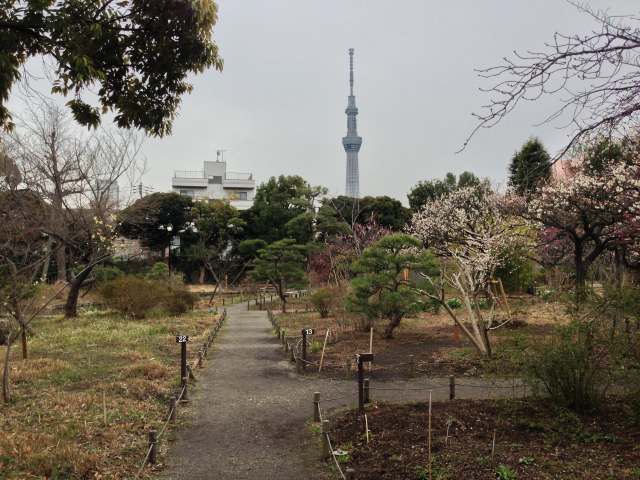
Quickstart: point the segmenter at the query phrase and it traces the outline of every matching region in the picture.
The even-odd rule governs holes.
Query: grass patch
[[[33,325],[36,335],[29,340],[29,360],[21,360],[19,348],[12,349],[11,368],[12,404],[0,404],[0,479],[46,478],[50,479],[93,478],[125,479],[134,476],[145,452],[147,431],[152,427],[159,427],[166,414],[168,400],[179,385],[179,351],[174,338],[177,333],[190,335],[191,344],[190,353],[193,357],[196,349],[204,340],[215,319],[209,311],[193,311],[178,317],[156,316],[137,321],[124,319],[114,314],[103,312],[89,312],[69,321],[57,316],[40,318]],[[104,421],[103,400],[106,407],[106,425]],[[0,348],[0,355],[4,356],[4,348]]]

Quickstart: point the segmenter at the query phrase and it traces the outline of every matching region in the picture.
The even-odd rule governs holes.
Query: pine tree
[[[519,151],[514,154],[509,167],[509,186],[513,188],[516,192],[522,195],[530,193],[536,189],[540,182],[548,178],[551,173],[551,167],[550,156],[539,139],[535,138],[530,138],[522,147]]]

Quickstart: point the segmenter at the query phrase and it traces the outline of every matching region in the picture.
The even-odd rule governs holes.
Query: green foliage
[[[358,199],[345,196],[338,197],[324,200],[318,214],[318,230],[327,237],[337,234],[344,234],[349,232],[353,224],[367,224],[373,222],[382,227],[395,231],[400,231],[405,227],[410,217],[410,211],[402,205],[400,201],[387,196],[379,196],[375,197],[369,196]]]
[[[408,198],[410,207],[414,212],[419,210],[427,203],[440,198],[457,189],[485,184],[489,187],[488,180],[481,180],[471,172],[465,171],[457,177],[452,173],[448,172],[443,180],[435,179],[425,181],[421,181],[411,189],[407,196]]]
[[[161,251],[169,246],[171,240],[186,224],[190,220],[193,203],[190,197],[185,196],[174,193],[154,193],[138,200],[133,204],[120,212],[118,219],[120,223],[118,233],[128,238],[140,239],[144,245],[152,249]]]
[[[550,157],[540,140],[536,138],[530,138],[513,157],[509,169],[509,184],[515,191],[521,195],[531,193],[536,189],[540,182],[548,178],[551,174],[551,166]]]
[[[496,471],[497,479],[500,480],[517,480],[517,476],[515,472],[508,466],[502,464],[497,467]]]
[[[125,316],[136,319],[140,319],[145,317],[149,310],[159,305],[162,300],[162,292],[159,292],[152,282],[135,276],[121,276],[102,285],[100,289],[101,294],[108,306],[119,312]]]
[[[224,65],[211,34],[217,19],[217,6],[213,0],[186,2],[105,2],[101,0],[67,1],[59,0],[1,2],[0,15],[2,26],[0,35],[0,128],[10,128],[12,124],[10,115],[5,105],[13,85],[20,77],[22,68],[29,65],[28,60],[35,57],[50,58],[54,64],[51,70],[53,77],[51,92],[72,98],[67,104],[77,121],[84,126],[95,127],[100,123],[102,114],[113,111],[115,123],[121,128],[141,128],[153,135],[163,136],[170,133],[182,96],[193,88],[187,81],[188,76],[211,67],[221,71]],[[90,89],[97,97],[98,106],[91,106],[83,100],[83,94]]]
[[[429,253],[415,254],[410,250],[420,248],[420,242],[413,237],[405,234],[393,234],[384,237],[366,249],[360,259],[353,263],[352,269],[358,276],[352,280],[352,292],[347,299],[347,310],[365,315],[371,323],[377,318],[385,318],[390,321],[385,330],[385,337],[391,338],[394,330],[406,315],[420,311],[423,307],[420,297],[412,286],[411,281],[403,278],[407,269],[414,273],[425,271],[432,273],[436,269],[435,262]]]
[[[112,265],[106,265],[102,266],[98,266],[93,269],[93,274],[97,283],[99,284],[107,282],[124,275],[124,272],[117,267]]]
[[[607,363],[607,352],[599,342],[599,333],[592,325],[579,323],[575,321],[569,325],[560,327],[552,339],[537,346],[525,361],[525,368],[535,387],[540,383],[553,402],[559,405],[578,411],[585,411],[599,407],[612,380],[612,372]]]
[[[272,243],[258,251],[258,257],[255,261],[252,276],[255,281],[269,281],[274,285],[280,297],[283,301],[283,307],[285,302],[285,293],[288,288],[294,288],[303,286],[306,282],[306,278],[304,268],[306,261],[306,247],[302,245],[297,245],[294,239],[283,239]]]
[[[162,262],[156,262],[147,274],[146,277],[149,280],[168,280],[170,275],[169,267],[166,263]]]
[[[459,298],[455,297],[452,297],[446,301],[448,307],[452,309],[457,309],[462,307],[462,302]]]
[[[496,267],[495,277],[500,279],[506,292],[524,292],[529,290],[533,285],[535,277],[535,272],[533,262],[527,258],[526,253],[521,247],[508,249],[504,252],[500,266]]]
[[[334,296],[334,292],[330,289],[326,288],[322,288],[317,290],[311,295],[310,300],[315,308],[319,313],[321,318],[326,318],[329,316],[333,302]]]
[[[288,176],[282,175],[278,177],[272,177],[256,189],[256,193],[252,207],[241,214],[247,225],[246,232],[247,238],[261,239],[268,243],[282,239],[289,235],[300,243],[306,243],[311,240],[311,234],[308,214],[313,211],[315,199],[320,195],[326,192],[325,188],[317,186],[313,187],[300,176]]]

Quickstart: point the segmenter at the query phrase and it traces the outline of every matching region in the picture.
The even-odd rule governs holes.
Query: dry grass
[[[13,403],[0,405],[0,479],[48,478],[53,479],[84,478],[124,479],[133,477],[145,453],[147,431],[152,427],[158,428],[166,415],[168,399],[177,390],[179,383],[179,350],[174,337],[178,333],[191,335],[191,355],[203,341],[215,318],[207,310],[176,317],[159,317],[136,321],[125,320],[109,313],[94,313],[71,321],[55,317],[40,318],[34,326],[36,336],[29,340],[30,359],[24,361],[19,358],[19,349],[12,349],[11,372]],[[4,356],[4,348],[0,348],[0,355]]]

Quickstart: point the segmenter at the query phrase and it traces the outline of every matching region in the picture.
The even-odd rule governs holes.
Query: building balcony
[[[172,179],[172,187],[178,188],[182,187],[189,188],[187,187],[196,188],[207,188],[208,182],[207,178],[201,177],[188,177],[174,176]],[[202,172],[199,173],[202,174]]]

